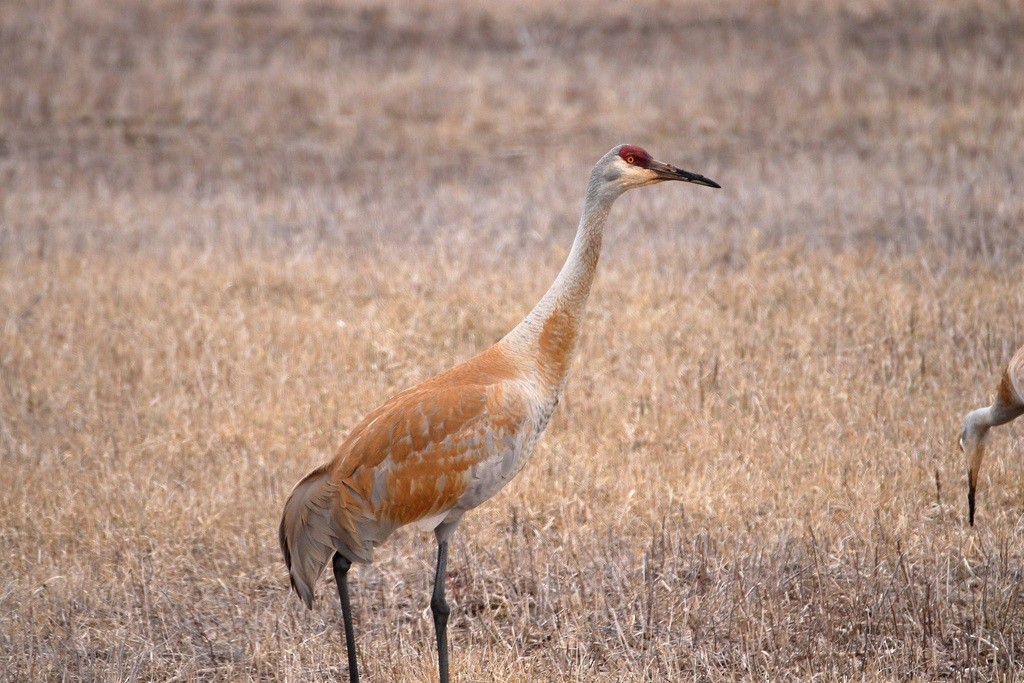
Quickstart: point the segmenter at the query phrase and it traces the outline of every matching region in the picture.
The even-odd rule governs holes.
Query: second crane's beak
[[[696,184],[713,188],[722,188],[719,184],[712,180],[702,175],[683,170],[674,166],[660,162],[651,160],[648,165],[648,169],[656,173],[659,180],[677,180]]]
[[[974,527],[976,495],[976,473],[969,473],[968,500],[969,524]]]
[[[972,528],[975,522],[976,496],[976,491],[980,466],[980,457],[977,462],[970,462],[968,469],[968,506],[969,523]]]

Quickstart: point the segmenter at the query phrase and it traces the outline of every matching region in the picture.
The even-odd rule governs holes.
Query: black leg
[[[357,665],[354,631],[351,613],[351,605],[349,597],[347,582],[347,574],[352,562],[339,553],[335,553],[333,557],[333,569],[341,603],[342,609],[346,642],[350,683],[358,683],[359,679]]]
[[[441,683],[449,683],[448,649],[446,628],[450,609],[445,599],[445,583],[448,542],[440,542],[438,548],[438,558],[434,586],[431,603],[437,641],[439,676]]]

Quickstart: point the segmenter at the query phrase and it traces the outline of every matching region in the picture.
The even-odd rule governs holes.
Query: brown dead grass
[[[997,430],[983,474],[978,528],[965,527],[963,466],[953,445],[963,412],[988,400],[1001,366],[1023,339],[1024,12],[1016,2],[726,2],[448,3],[99,2],[84,0],[41,7],[29,2],[0,3],[0,545],[0,680],[330,680],[345,673],[334,585],[324,580],[313,613],[289,593],[274,531],[286,492],[378,400],[483,348],[516,323],[546,287],[566,253],[588,167],[613,144],[628,140],[723,183],[723,191],[664,186],[625,197],[615,209],[579,360],[569,390],[530,467],[497,498],[465,518],[450,563],[453,663],[456,680],[1015,680],[1024,666],[1024,515],[1019,428]],[[361,662],[368,681],[434,679],[429,601],[433,540],[404,530],[352,579]]]

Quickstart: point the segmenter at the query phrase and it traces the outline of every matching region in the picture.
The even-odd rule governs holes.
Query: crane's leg
[[[439,542],[437,566],[431,602],[431,606],[435,628],[438,654],[439,677],[441,683],[449,683],[448,649],[447,642],[447,623],[450,609],[445,597],[446,568],[448,549],[448,541]]]
[[[333,557],[333,569],[341,603],[343,616],[348,661],[349,677],[350,683],[359,683],[357,664],[354,631],[351,613],[351,606],[347,583],[347,574],[352,562],[340,553],[335,553]]]

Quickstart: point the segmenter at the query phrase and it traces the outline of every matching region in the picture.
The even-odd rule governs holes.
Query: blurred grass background
[[[346,669],[334,586],[325,581],[312,614],[289,592],[275,537],[280,506],[296,478],[328,455],[358,418],[386,396],[473,354],[512,327],[544,291],[567,253],[590,166],[615,143],[641,143],[658,158],[719,180],[722,191],[666,186],[622,198],[614,210],[580,356],[566,395],[531,465],[498,497],[468,517],[456,537],[451,564],[453,670],[457,680],[1016,680],[1024,657],[1021,564],[1024,535],[1019,427],[997,430],[982,475],[977,529],[965,527],[964,467],[954,446],[963,413],[988,401],[1003,364],[1023,340],[1024,8],[1013,2],[604,2],[272,2],[8,2],[0,4],[0,533],[0,672],[2,680],[333,680]],[[436,673],[428,608],[433,539],[403,530],[352,580],[361,660],[368,680],[432,680]]]

